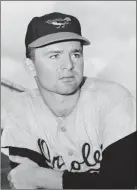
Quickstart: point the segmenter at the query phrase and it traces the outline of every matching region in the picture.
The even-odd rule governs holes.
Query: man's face
[[[63,94],[66,95],[72,93],[76,90],[77,90],[82,80],[83,76],[83,50],[80,42],[76,41],[69,41],[67,42],[63,42],[57,43],[47,46],[41,48],[37,48],[35,52],[34,67],[35,65],[36,74],[39,82],[42,87],[48,90],[59,94]]]

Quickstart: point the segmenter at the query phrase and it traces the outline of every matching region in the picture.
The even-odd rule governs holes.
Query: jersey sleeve
[[[8,156],[12,155],[17,156],[26,157],[35,162],[41,167],[50,168],[48,164],[46,162],[45,158],[41,153],[38,146],[37,142],[37,138],[33,135],[26,124],[25,120],[23,120],[21,116],[21,118],[14,118],[12,114],[7,114],[7,117],[5,121],[4,122],[4,128],[2,133],[1,142],[1,152]],[[12,169],[19,165],[17,163],[10,161],[10,165]]]
[[[37,146],[37,140],[33,135],[29,129],[30,128],[26,125],[25,118],[23,121],[23,117],[19,118],[20,117],[16,118],[11,114],[7,114],[7,115],[4,119],[4,127],[1,138],[1,152],[8,156],[9,156],[9,147],[23,148],[28,149],[39,152],[39,150]]]
[[[114,104],[105,114],[103,121],[102,134],[101,133],[102,137],[103,150],[108,147],[108,146],[133,133],[136,131],[136,102],[132,95],[131,94],[127,92],[126,96]]]
[[[91,174],[87,172],[78,173],[74,173],[67,171],[64,172],[63,177],[63,189],[74,189],[72,188],[82,189],[86,188],[87,189],[134,189],[137,185],[136,165],[137,163],[137,143],[136,120],[136,104],[135,100],[129,92],[127,91],[120,90],[120,95],[122,94],[122,96],[113,97],[113,100],[117,100],[114,102],[112,101],[107,110],[104,109],[102,113],[103,117],[101,121],[101,128],[100,132],[101,140],[103,147],[102,155],[102,159],[99,173],[93,173]]]
[[[136,118],[135,109],[135,100],[130,94],[113,105],[109,110],[104,118],[103,129],[102,133],[103,137],[102,140],[103,146],[102,159],[99,173],[94,172],[93,174],[86,172],[78,173],[74,173],[67,171],[64,172],[63,177],[63,189],[72,189],[74,188],[81,189],[134,189],[137,185],[137,175],[136,171],[137,159],[137,135],[135,123],[135,116]]]

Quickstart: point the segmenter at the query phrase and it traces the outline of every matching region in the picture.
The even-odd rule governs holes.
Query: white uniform
[[[73,112],[65,119],[61,120],[54,116],[50,110],[45,104],[38,90],[37,89],[20,94],[19,101],[13,101],[11,107],[12,108],[9,112],[6,119],[4,129],[2,136],[1,146],[4,147],[9,146],[29,149],[44,155],[47,163],[52,168],[63,171],[66,170],[73,172],[81,172],[88,171],[92,172],[96,171],[99,172],[100,164],[102,157],[102,151],[112,144],[130,134],[136,131],[135,122],[135,101],[131,94],[122,86],[117,83],[88,78],[81,88],[80,98]],[[2,148],[2,152],[8,155],[8,148]]]

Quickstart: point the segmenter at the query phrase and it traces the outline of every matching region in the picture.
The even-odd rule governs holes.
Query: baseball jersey
[[[84,172],[88,171],[92,173],[96,171],[99,172],[102,158],[102,152],[108,147],[114,143],[136,131],[135,120],[136,115],[135,110],[135,100],[126,88],[114,82],[105,81],[91,78],[85,78],[85,80],[81,86],[79,100],[76,106],[70,115],[63,119],[60,119],[53,114],[44,102],[38,89],[29,90],[20,94],[14,98],[10,105],[10,108],[5,119],[4,124],[5,124],[1,142],[2,149],[1,150],[4,154],[9,155],[10,146],[15,151],[12,151],[14,155],[20,155],[31,158],[35,156],[35,161],[39,163],[39,155],[43,155],[43,160],[49,168],[59,171],[63,171],[67,170],[71,172]]]

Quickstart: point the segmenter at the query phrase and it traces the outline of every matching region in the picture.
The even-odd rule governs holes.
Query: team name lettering
[[[95,169],[94,166],[95,166],[99,163],[101,162],[101,154],[99,150],[96,150],[93,155],[91,153],[91,149],[89,143],[84,143],[82,147],[82,151],[81,149],[83,161],[81,162],[79,162],[75,160],[71,162],[71,171],[74,170],[76,171],[81,170],[81,166],[84,164],[87,164],[85,165],[91,168],[88,170],[89,171],[97,171],[100,169]],[[52,160],[51,159],[49,148],[47,144],[44,140],[40,139],[38,139],[38,143],[41,153],[45,158],[46,163],[50,166],[50,168],[54,169],[55,168],[61,169],[65,164],[63,160],[62,156],[54,156]],[[89,160],[89,159],[91,155],[93,157],[94,161],[94,163],[90,163]],[[90,167],[94,167],[92,168]]]

